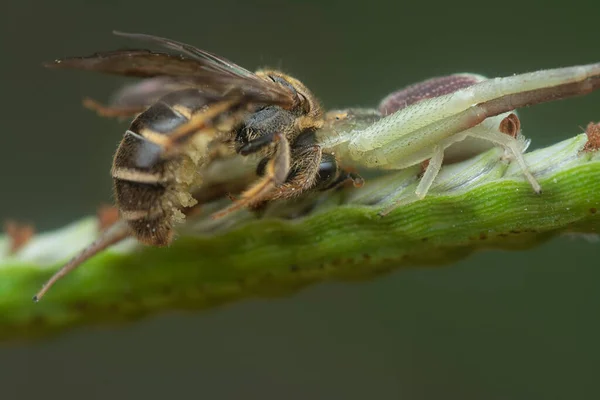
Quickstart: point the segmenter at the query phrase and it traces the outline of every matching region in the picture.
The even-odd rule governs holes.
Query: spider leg
[[[442,141],[435,145],[431,157],[428,161],[423,175],[413,195],[412,195],[407,198],[402,198],[395,200],[383,210],[379,212],[379,216],[385,216],[398,207],[403,204],[411,202],[414,200],[421,200],[425,198],[435,179],[438,175],[442,166],[444,158],[444,151],[450,146],[455,143],[462,141],[465,137],[465,133],[458,133]]]
[[[259,180],[249,188],[241,194],[239,198],[230,206],[212,215],[213,219],[221,218],[230,213],[249,205],[259,203],[269,196],[270,192],[285,182],[290,170],[290,146],[288,141],[283,134],[277,134],[272,138],[278,143],[276,152],[273,158],[268,161],[265,170],[265,176]]]
[[[482,124],[463,132],[467,135],[457,135],[456,139],[450,138],[442,148],[438,145],[433,147],[432,158],[426,160],[421,163],[424,173],[418,186],[415,193],[419,199],[423,199],[429,190],[443,163],[448,164],[447,150],[450,145],[461,146],[468,141],[468,137],[485,140],[489,144],[496,145],[500,145],[508,151],[512,153],[518,152],[517,157],[523,158],[521,155],[528,143],[520,134],[520,121],[515,113],[511,113],[500,121],[497,131],[493,130],[493,123],[484,125]],[[495,135],[499,137],[502,143],[490,139],[489,135]],[[510,144],[510,150],[504,143]],[[450,163],[458,161],[456,160],[450,160]],[[485,121],[490,121],[493,119],[489,119]],[[496,122],[497,118],[493,121]]]
[[[531,185],[536,194],[540,194],[542,190],[539,183],[532,174],[527,165],[524,158],[523,153],[522,143],[510,136],[502,133],[501,132],[491,131],[483,133],[473,130],[468,133],[468,135],[474,137],[490,141],[503,147],[510,152],[519,165],[524,175]]]
[[[444,156],[444,148],[437,144],[434,148],[433,155],[430,159],[428,164],[415,192],[415,193],[419,199],[423,199],[426,195],[432,185],[434,180],[438,175],[442,165]]]

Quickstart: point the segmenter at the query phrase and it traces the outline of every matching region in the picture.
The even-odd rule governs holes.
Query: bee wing
[[[126,85],[122,87],[111,96],[109,103],[111,107],[123,107],[128,108],[141,107],[145,107],[149,106],[167,94],[188,88],[194,87],[193,83],[173,77],[163,76],[148,78],[135,83]]]
[[[55,68],[76,69],[101,72],[104,73],[124,76],[145,78],[159,76],[196,76],[201,70],[201,65],[195,60],[183,57],[165,53],[159,53],[148,50],[140,49],[128,49],[124,50],[119,50],[95,53],[89,56],[63,58],[42,64],[48,68]]]
[[[180,54],[184,54],[189,57],[203,63],[205,68],[214,70],[227,75],[236,76],[240,78],[258,79],[255,74],[236,64],[220,56],[214,54],[207,51],[198,49],[193,46],[189,45],[173,40],[161,37],[146,34],[128,33],[117,31],[112,31],[115,35],[149,42],[177,52]]]
[[[125,76],[148,78],[157,77],[177,77],[197,87],[226,96],[232,95],[237,96],[242,95],[252,101],[260,103],[273,104],[288,108],[296,104],[297,99],[288,89],[274,82],[264,79],[232,62],[221,57],[189,45],[164,38],[149,35],[115,32],[117,35],[151,42],[175,51],[180,54],[161,53],[143,49],[121,50],[98,53],[89,56],[60,59],[44,64],[46,67],[78,69]]]

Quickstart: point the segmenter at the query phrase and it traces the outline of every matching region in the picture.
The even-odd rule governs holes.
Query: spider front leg
[[[433,151],[433,155],[429,161],[424,173],[419,183],[415,192],[416,196],[420,199],[423,199],[425,197],[438,174],[441,168],[443,161],[445,148],[443,143],[435,146]]]
[[[435,179],[438,175],[442,166],[444,158],[444,151],[451,145],[465,139],[465,134],[457,134],[442,141],[435,145],[431,157],[428,161],[425,171],[413,195],[406,198],[396,200],[382,211],[378,213],[381,216],[385,216],[398,207],[403,204],[412,202],[414,200],[421,200],[425,198]]]
[[[274,156],[266,163],[264,176],[260,179],[249,188],[241,194],[239,198],[230,206],[212,215],[213,219],[221,218],[230,213],[249,205],[258,203],[268,198],[270,193],[285,182],[290,170],[290,146],[288,141],[283,134],[275,134],[272,141],[277,143],[277,148]]]

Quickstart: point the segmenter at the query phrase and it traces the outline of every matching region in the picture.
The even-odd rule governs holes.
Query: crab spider
[[[536,193],[541,193],[541,186],[529,170],[523,156],[529,142],[520,135],[520,124],[514,110],[531,105],[590,93],[600,87],[600,63],[586,65],[537,71],[508,77],[488,79],[480,75],[468,74],[458,74],[432,79],[412,85],[387,97],[380,105],[380,112],[385,116],[369,126],[345,131],[327,132],[322,141],[323,150],[334,152],[341,159],[362,167],[394,170],[406,168],[430,160],[415,192],[417,198],[422,199],[426,196],[440,169],[445,157],[454,158],[465,152],[465,144],[481,144],[487,142],[488,146],[502,146],[517,162]],[[398,206],[397,202],[381,214],[386,214]],[[461,146],[450,147],[461,142]]]

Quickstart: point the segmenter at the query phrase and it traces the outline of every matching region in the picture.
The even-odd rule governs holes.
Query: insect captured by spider
[[[165,53],[143,50],[121,50],[94,54],[90,56],[60,59],[47,63],[46,67],[79,69],[146,79],[120,89],[107,107],[87,98],[83,104],[106,117],[134,117],[115,154],[111,171],[113,179],[116,201],[121,217],[126,223],[121,230],[106,235],[71,261],[43,286],[36,299],[40,298],[56,280],[98,251],[130,235],[146,245],[166,246],[173,240],[174,224],[184,219],[184,212],[197,203],[190,191],[201,182],[198,170],[213,154],[251,156],[260,158],[256,169],[260,178],[239,195],[233,204],[212,216],[218,218],[244,207],[257,207],[269,201],[292,198],[312,190],[327,190],[348,181],[360,186],[362,180],[355,173],[342,169],[334,155],[323,151],[316,138],[316,133],[324,124],[323,111],[317,99],[302,82],[280,71],[264,69],[253,73],[219,56],[173,40],[148,35],[114,32],[118,35],[146,41],[172,51]]]
[[[147,79],[123,89],[108,108],[88,100],[85,104],[106,116],[137,116],[126,133],[114,159],[112,171],[117,201],[126,228],[101,238],[66,265],[46,283],[36,297],[40,298],[54,282],[97,252],[131,234],[143,243],[159,246],[169,244],[173,236],[173,225],[194,202],[189,190],[197,181],[197,166],[206,160],[208,145],[216,143],[227,152],[244,156],[256,154],[262,158],[257,171],[261,178],[242,193],[235,203],[215,216],[222,216],[234,210],[272,200],[290,198],[314,189],[328,189],[348,180],[360,183],[360,178],[341,168],[340,164],[379,169],[400,169],[421,163],[427,166],[415,193],[418,199],[424,198],[444,162],[464,158],[492,145],[501,146],[517,161],[535,191],[540,193],[541,187],[529,170],[522,155],[529,143],[520,133],[520,123],[515,110],[521,107],[588,93],[600,87],[600,64],[545,70],[503,78],[487,79],[481,75],[459,74],[430,79],[393,93],[382,102],[378,110],[354,109],[324,114],[314,95],[299,81],[278,71],[264,70],[252,73],[218,56],[175,41],[147,35],[117,33],[123,36],[146,40],[175,51],[177,55],[140,50],[117,51],[54,61],[49,67],[82,69]]]

